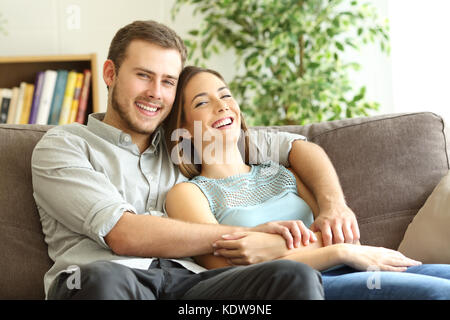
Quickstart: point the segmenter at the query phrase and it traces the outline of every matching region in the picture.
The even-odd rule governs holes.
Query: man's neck
[[[129,134],[131,138],[133,143],[136,144],[140,152],[143,153],[149,146],[155,131],[147,134],[143,134],[135,132],[128,127],[124,125],[122,121],[118,121],[111,116],[107,111],[106,113],[103,122],[124,132],[125,133]]]

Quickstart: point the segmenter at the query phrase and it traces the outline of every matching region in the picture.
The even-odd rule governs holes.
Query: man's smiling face
[[[127,48],[126,54],[117,74],[114,64],[109,59],[104,65],[104,79],[109,88],[109,97],[107,114],[104,121],[131,135],[133,139],[148,138],[168,115],[174,102],[178,77],[182,69],[181,54],[175,49],[169,49],[141,40],[133,40]]]

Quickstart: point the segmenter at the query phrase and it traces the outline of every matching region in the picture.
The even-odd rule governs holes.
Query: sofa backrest
[[[52,264],[47,252],[47,247],[44,241],[39,215],[33,197],[31,174],[31,156],[35,145],[49,127],[34,125],[0,125],[0,271],[0,299],[40,299],[44,297],[43,276]]]
[[[397,248],[409,223],[425,201],[439,181],[449,169],[444,123],[440,117],[431,113],[413,113],[351,119],[320,123],[303,126],[281,126],[273,129],[302,134],[324,148],[336,168],[347,202],[357,215],[363,244]],[[43,276],[53,263],[48,256],[39,218],[33,195],[30,164],[32,152],[35,145],[50,126],[30,125],[3,125],[0,130],[0,299],[44,299]],[[257,127],[256,130],[266,130],[266,127]]]
[[[326,151],[336,169],[348,205],[356,214],[361,234],[361,243],[371,245],[397,249],[403,237],[407,227],[440,180],[449,171],[448,144],[445,133],[447,129],[441,116],[428,112],[420,113],[392,114],[387,115],[349,119],[299,126],[285,126],[276,129],[305,135],[310,141],[318,144]]]

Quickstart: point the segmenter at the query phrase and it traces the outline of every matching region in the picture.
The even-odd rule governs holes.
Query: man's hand
[[[300,247],[301,241],[305,247],[311,242],[317,241],[317,239],[313,231],[312,231],[305,226],[301,220],[288,220],[286,221],[274,221],[259,225],[255,227],[251,228],[251,231],[268,233],[281,235],[285,239],[287,248],[291,249]]]
[[[358,243],[360,236],[359,229],[356,217],[353,212],[346,204],[342,203],[343,204],[335,204],[324,209],[321,209],[319,214],[312,225],[310,227],[311,230],[316,232],[320,231],[322,233],[323,245],[326,246],[339,243]]]
[[[223,240],[218,240],[213,243],[214,255],[226,258],[229,263],[233,265],[245,265],[274,260],[286,254],[288,250],[285,245],[284,239],[278,235],[260,232],[243,231],[245,232],[236,232],[230,235],[226,235],[222,236]]]

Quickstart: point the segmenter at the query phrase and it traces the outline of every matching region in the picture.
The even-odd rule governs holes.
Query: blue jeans
[[[322,278],[326,300],[336,300],[340,299],[349,300],[355,300],[359,299],[366,300],[374,299],[381,300],[450,300],[450,264],[425,264],[417,266],[409,267],[406,271],[402,272],[374,271],[359,271],[347,266],[343,266],[332,270],[322,272]]]

